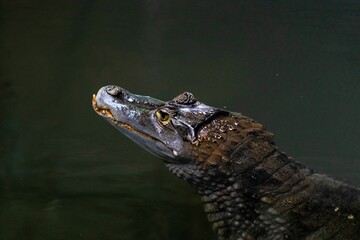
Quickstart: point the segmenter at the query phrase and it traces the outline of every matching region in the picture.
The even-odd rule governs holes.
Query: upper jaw
[[[146,116],[140,116],[164,104],[165,103],[157,99],[151,98],[146,96],[142,96],[136,95],[131,93],[126,90],[116,86],[110,85],[101,88],[97,93],[93,95],[92,104],[95,111],[100,115],[106,118],[108,118],[117,122],[121,122],[133,125],[137,125],[137,121],[141,120]]]
[[[156,138],[147,134],[138,126],[140,121],[145,119],[148,117],[144,115],[149,111],[143,111],[140,104],[144,102],[141,98],[141,96],[134,95],[119,87],[110,85],[101,88],[96,95],[93,93],[92,105],[95,112],[109,121],[113,125],[120,130],[119,127],[129,131],[147,138]]]
[[[92,106],[96,113],[97,113],[101,116],[107,118],[111,120],[115,120],[113,115],[109,109],[99,107],[97,103],[97,97],[94,93],[92,99]]]
[[[164,143],[159,138],[157,133],[152,115],[152,112],[165,103],[161,101],[153,98],[143,96],[135,95],[125,90],[115,86],[107,86],[100,89],[96,95],[93,95],[92,104],[94,111],[107,120],[116,128],[132,140],[137,143],[150,152],[160,157],[168,159],[174,157],[174,152]]]

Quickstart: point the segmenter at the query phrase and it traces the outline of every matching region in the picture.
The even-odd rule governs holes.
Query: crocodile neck
[[[269,143],[266,139],[259,138],[246,141],[238,146],[232,155],[232,159],[226,164],[209,168],[199,164],[180,165],[172,163],[166,164],[170,171],[177,176],[185,180],[195,187],[201,196],[207,216],[220,240],[247,239],[306,239],[310,240],[321,239],[329,239],[333,236],[339,236],[335,239],[353,239],[345,237],[358,231],[357,227],[353,227],[358,221],[359,199],[358,190],[338,181],[333,180],[323,175],[315,173],[278,150],[274,145]],[[257,151],[261,145],[264,151],[254,157],[253,151]]]

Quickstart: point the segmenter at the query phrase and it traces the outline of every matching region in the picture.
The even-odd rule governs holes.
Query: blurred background
[[[213,1],[155,0],[139,1],[81,0],[77,1],[1,0],[0,21],[0,229],[0,240],[36,239],[57,240],[70,239],[154,239],[158,240],[177,239],[216,239],[206,219],[199,197],[191,187],[168,172],[161,160],[149,154],[120,134],[92,111],[91,96],[103,85],[116,84],[138,94],[169,100],[186,90],[192,92],[198,99],[206,104],[242,113],[264,124],[274,133],[278,147],[296,159],[321,172],[360,186],[360,12],[360,2],[355,0],[283,1]]]

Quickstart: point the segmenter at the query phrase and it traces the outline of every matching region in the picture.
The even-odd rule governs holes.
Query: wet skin
[[[296,162],[278,149],[273,140],[273,134],[269,132],[259,123],[241,114],[208,106],[196,100],[191,93],[186,92],[167,102],[145,96],[136,95],[116,86],[107,86],[102,88],[93,97],[93,107],[95,111],[125,135],[150,152],[162,158],[165,164],[172,173],[188,182],[197,189],[203,200],[205,211],[219,239],[236,239],[240,240],[267,239],[271,240],[282,239],[295,239],[318,240],[333,239],[344,240],[359,239],[360,227],[360,193],[359,189],[315,172]]]

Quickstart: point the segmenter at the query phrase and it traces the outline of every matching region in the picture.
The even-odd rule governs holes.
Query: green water
[[[124,137],[94,113],[91,107],[91,97],[102,85],[115,84],[142,95],[148,95],[167,100],[186,90],[207,104],[243,113],[263,123],[275,134],[278,145],[291,156],[322,172],[360,186],[360,40],[360,5],[357,1],[179,1],[32,1],[2,1],[0,9],[0,109],[0,240],[37,239],[53,240],[74,239],[180,239],[216,239],[207,221],[198,196],[192,188],[169,173],[160,160],[144,151]]]

